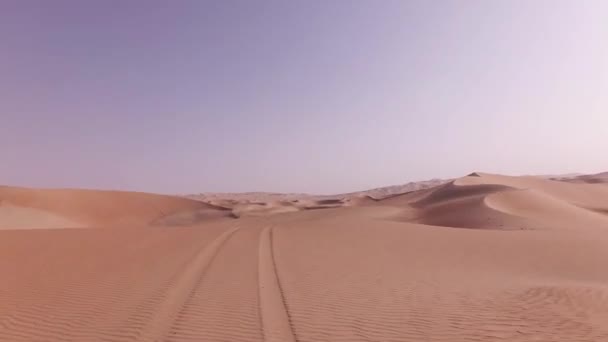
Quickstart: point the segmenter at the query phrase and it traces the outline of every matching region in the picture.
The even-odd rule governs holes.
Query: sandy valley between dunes
[[[608,341],[608,187],[604,174],[555,180],[476,173],[411,192],[374,197],[362,193],[323,199],[312,196],[259,198],[185,198],[139,193],[84,190],[50,190],[0,187],[0,341],[435,341],[439,342],[480,341],[526,342],[531,341]]]

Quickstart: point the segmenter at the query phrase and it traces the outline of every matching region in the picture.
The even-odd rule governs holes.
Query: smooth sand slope
[[[7,229],[26,228],[30,229],[45,228],[85,227],[115,225],[184,224],[188,224],[211,217],[220,217],[230,215],[224,209],[205,203],[178,197],[143,193],[112,191],[80,190],[66,189],[35,189],[0,186],[0,229]]]
[[[207,202],[137,193],[0,188],[0,269],[0,341],[434,341],[443,342],[466,341],[608,341],[608,185],[602,182],[557,181],[532,177],[512,177],[477,173],[435,187],[381,198],[358,194],[335,198],[273,198],[267,202],[214,197]]]

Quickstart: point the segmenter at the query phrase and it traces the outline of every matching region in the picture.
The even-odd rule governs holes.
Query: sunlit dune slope
[[[8,229],[15,228],[45,228],[84,227],[123,224],[128,225],[169,224],[189,224],[205,218],[228,216],[227,212],[218,207],[205,203],[178,197],[132,192],[63,189],[38,189],[7,187],[0,187],[0,228]]]
[[[601,184],[576,184],[543,179],[536,177],[516,177],[476,173],[434,188],[392,197],[379,202],[380,207],[384,205],[403,209],[391,217],[401,221],[421,223],[430,225],[465,228],[500,229],[557,229],[571,227],[585,222],[594,227],[607,225],[608,216],[604,215],[608,210],[608,187]]]

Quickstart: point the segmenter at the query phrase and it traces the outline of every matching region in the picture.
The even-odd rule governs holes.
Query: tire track
[[[128,334],[122,334],[126,319],[133,310],[133,305],[153,295],[152,291],[176,276],[201,248],[201,244],[189,234],[191,242],[185,243],[183,232],[166,234],[166,230],[154,229],[124,228],[119,237],[110,229],[36,231],[20,233],[11,239],[12,234],[3,232],[2,260],[12,260],[10,264],[19,265],[19,255],[29,250],[38,250],[27,262],[30,270],[25,272],[16,267],[6,268],[8,263],[0,263],[2,274],[12,275],[3,279],[4,291],[0,290],[0,341],[96,341],[110,339],[114,341],[133,340],[143,324],[129,328]],[[199,232],[195,236],[211,243],[222,232],[212,229],[207,232]],[[6,246],[10,244],[23,244],[22,249],[7,253]],[[79,258],[64,254],[64,249],[77,249]],[[162,265],[155,264],[162,261]]]
[[[258,263],[259,241],[263,227],[245,226],[230,237],[216,255],[184,306],[180,311],[169,332],[164,342],[191,342],[195,341],[216,342],[260,342],[264,340],[260,314],[258,283]]]
[[[153,315],[142,329],[138,340],[145,341],[164,341],[171,328],[172,325],[180,311],[185,304],[217,254],[225,243],[239,228],[235,227],[223,233],[201,251],[185,266],[184,270],[180,273],[172,286],[168,288],[161,303]]]
[[[274,257],[273,242],[273,227],[267,227],[261,233],[259,245],[259,259],[258,268],[259,276],[258,280],[260,304],[260,312],[265,342],[293,342],[297,341],[292,328],[283,293],[276,270],[276,265]]]

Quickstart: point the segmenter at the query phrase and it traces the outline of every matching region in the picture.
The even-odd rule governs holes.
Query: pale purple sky
[[[0,0],[0,184],[32,186],[122,189],[169,193],[221,191],[343,192],[437,177],[456,177],[475,171],[516,174],[608,171],[608,1],[540,1],[536,0],[474,1],[249,1],[158,1]]]

